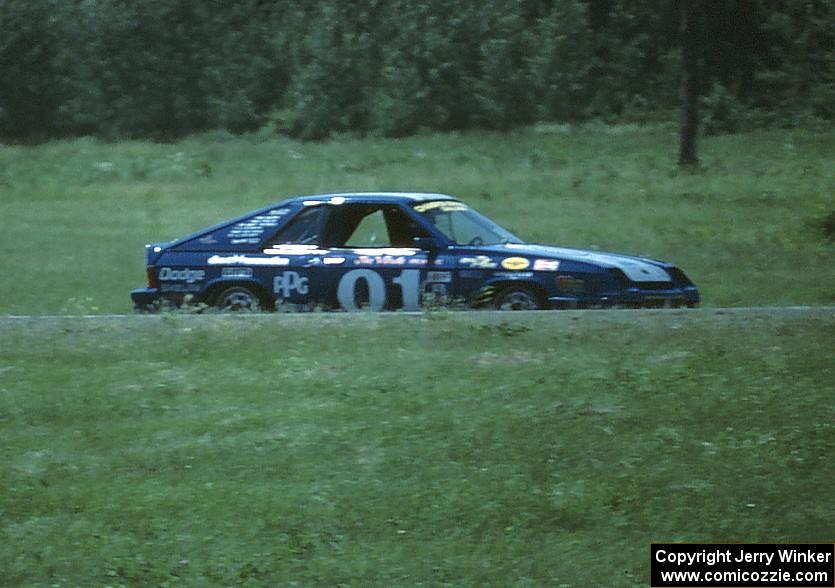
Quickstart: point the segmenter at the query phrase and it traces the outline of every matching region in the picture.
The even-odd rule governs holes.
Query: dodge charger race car
[[[187,302],[228,311],[270,310],[274,309],[417,310],[423,305],[450,304],[505,310],[564,308],[697,306],[700,292],[677,266],[656,260],[606,253],[528,244],[457,199],[443,194],[403,193],[352,193],[307,196],[289,199],[168,243],[152,243],[146,246],[147,287],[130,292],[137,310],[151,310]]]

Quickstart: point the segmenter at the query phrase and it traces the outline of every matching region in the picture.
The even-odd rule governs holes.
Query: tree
[[[0,0],[0,94],[0,136],[19,140],[34,137],[46,137],[55,132],[55,120],[63,89],[56,81],[57,76],[56,55],[60,47],[57,29],[56,5],[49,2],[29,2],[21,0]]]
[[[683,91],[682,116],[680,132],[680,144],[678,165],[683,166],[692,166],[698,164],[697,147],[697,139],[699,123],[699,113],[698,109],[700,76],[700,66],[698,30],[701,13],[700,0],[682,0],[681,9],[681,26],[683,57]]]

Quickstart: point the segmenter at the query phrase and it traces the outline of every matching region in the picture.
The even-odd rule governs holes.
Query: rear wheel
[[[261,308],[260,300],[258,296],[248,288],[241,286],[235,286],[221,291],[215,299],[214,306],[221,312],[258,312]]]
[[[497,293],[493,301],[493,306],[498,310],[538,310],[544,307],[541,296],[532,289],[526,286],[520,285],[512,285],[504,288]]]

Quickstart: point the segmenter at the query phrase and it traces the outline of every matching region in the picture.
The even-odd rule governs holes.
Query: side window
[[[397,205],[347,204],[332,207],[327,224],[323,245],[330,247],[349,247],[354,248],[377,247],[414,247],[414,237],[430,236],[428,232]]]
[[[348,247],[355,247],[359,248],[368,247],[387,247],[391,246],[386,223],[384,215],[382,210],[376,210],[363,217],[348,239],[345,245]]]
[[[459,214],[449,214],[447,220],[448,228],[447,226],[448,234],[452,236],[455,241],[460,244],[471,244],[477,239],[481,239],[484,229],[476,223],[469,217]]]
[[[249,216],[219,229],[198,236],[177,246],[177,250],[186,251],[210,251],[229,250],[238,251],[257,250],[260,244],[276,232],[277,229],[293,210],[288,206],[281,206],[258,214]]]
[[[288,244],[319,244],[322,222],[322,218],[325,211],[325,206],[315,206],[303,210],[284,227],[271,241],[271,245]]]

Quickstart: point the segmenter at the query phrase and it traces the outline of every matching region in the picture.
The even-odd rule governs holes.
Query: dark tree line
[[[154,0],[0,0],[0,137],[7,140],[32,140],[79,135],[168,139],[204,129],[226,129],[237,133],[266,128],[304,139],[319,139],[337,131],[405,135],[421,129],[511,128],[532,123],[587,120],[640,120],[667,115],[680,105],[683,44],[682,0],[420,0]],[[790,125],[811,117],[831,122],[835,108],[835,65],[833,59],[835,4],[829,0],[727,0],[698,2],[701,25],[692,48],[702,69],[694,91],[700,98],[702,116],[707,132],[728,132],[761,125]]]

